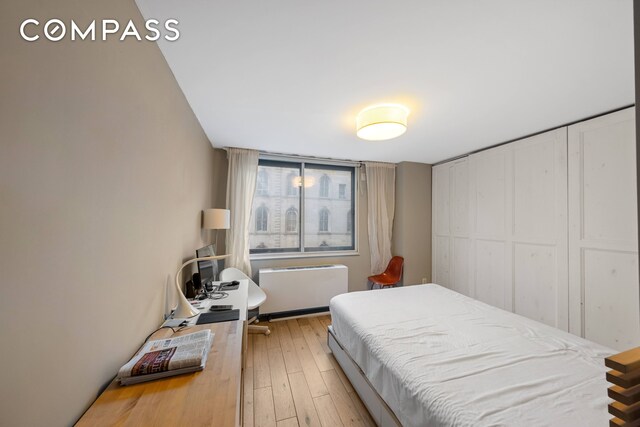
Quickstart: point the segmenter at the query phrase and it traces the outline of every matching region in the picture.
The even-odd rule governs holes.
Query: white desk
[[[239,280],[239,289],[223,291],[229,295],[227,297],[220,299],[212,299],[208,298],[200,301],[193,301],[197,309],[202,313],[209,312],[209,308],[213,305],[232,305],[234,309],[239,309],[239,318],[238,320],[242,322],[247,320],[248,283],[248,280]],[[195,325],[199,316],[199,315],[185,319],[174,318],[169,319],[162,325],[172,324],[179,320],[187,320],[190,326]],[[223,282],[213,282],[214,286]]]

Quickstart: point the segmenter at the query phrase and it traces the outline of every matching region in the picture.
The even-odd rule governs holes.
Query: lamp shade
[[[207,229],[230,229],[230,210],[226,209],[207,209],[203,211],[203,223],[202,228]]]
[[[356,121],[357,135],[359,138],[371,141],[377,141],[391,139],[399,136],[406,132],[407,124],[407,118],[409,114],[409,110],[404,106],[396,104],[380,104],[368,107],[362,110],[358,115]]]

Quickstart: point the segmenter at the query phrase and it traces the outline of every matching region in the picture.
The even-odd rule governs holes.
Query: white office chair
[[[235,280],[248,280],[248,310],[253,310],[257,308],[266,301],[267,296],[263,290],[245,274],[237,268],[230,267],[223,270],[219,276],[220,281],[227,282]],[[251,332],[262,333],[266,335],[270,334],[269,326],[259,326],[250,324],[253,322],[257,322],[257,316],[255,316],[249,320],[249,327],[248,331]]]

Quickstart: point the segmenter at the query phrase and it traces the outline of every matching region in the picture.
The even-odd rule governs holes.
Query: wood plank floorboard
[[[271,335],[250,334],[247,343],[247,357],[244,383],[243,406],[244,413],[243,426],[248,427],[364,426],[371,427],[376,425],[327,346],[327,328],[331,323],[330,315],[325,315],[264,323],[270,327]]]

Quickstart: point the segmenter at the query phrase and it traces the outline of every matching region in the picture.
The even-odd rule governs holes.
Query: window
[[[269,194],[268,191],[268,187],[269,179],[268,174],[266,170],[259,170],[258,174],[256,190],[256,193],[261,196],[265,196]]]
[[[356,208],[354,195],[356,190],[356,168],[351,166],[275,160],[262,158],[259,162],[256,192],[254,199],[251,224],[255,224],[250,232],[250,254],[311,254],[326,251],[355,251],[356,231],[352,226]],[[305,177],[303,184],[301,176]]]
[[[287,195],[288,196],[297,196],[298,194],[298,187],[300,179],[296,174],[292,172],[287,175],[286,183]]]
[[[298,226],[298,210],[292,207],[287,210],[285,220],[285,228],[287,233],[297,232]]]
[[[339,184],[339,198],[342,199],[346,199],[346,184]]]
[[[257,232],[266,232],[268,228],[268,212],[267,207],[263,205],[258,207],[255,215],[256,225],[255,227]]]
[[[328,175],[324,174],[320,179],[319,194],[320,197],[324,198],[328,198],[329,196],[330,179]]]
[[[330,213],[328,209],[326,208],[322,208],[319,212],[319,222],[318,231],[321,232],[329,232],[329,219]]]

